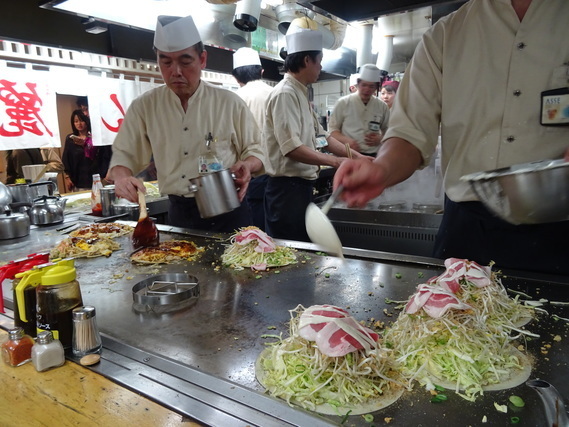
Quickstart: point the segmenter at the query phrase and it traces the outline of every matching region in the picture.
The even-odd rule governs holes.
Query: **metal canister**
[[[102,210],[102,215],[106,217],[106,216],[110,216],[114,214],[113,209],[113,204],[116,198],[115,193],[115,189],[114,185],[110,185],[102,188],[100,191]]]

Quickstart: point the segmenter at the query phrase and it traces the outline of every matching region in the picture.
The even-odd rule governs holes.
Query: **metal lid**
[[[48,344],[53,341],[53,336],[51,331],[41,331],[37,336],[37,343],[40,344]]]
[[[81,307],[78,307],[72,310],[72,319],[77,321],[86,320],[95,317],[96,312],[95,307],[91,306],[85,306]]]
[[[24,331],[22,327],[16,327],[9,330],[9,339],[12,340],[16,340],[21,339],[24,335]]]

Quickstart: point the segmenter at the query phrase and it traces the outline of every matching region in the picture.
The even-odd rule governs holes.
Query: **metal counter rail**
[[[186,365],[121,343],[107,336],[103,336],[104,349],[101,363],[91,368],[95,371],[126,387],[144,395],[168,408],[205,424],[217,426],[242,425],[267,426],[312,426],[317,427],[334,425],[332,422],[305,411],[291,411],[287,404],[246,388],[236,383],[212,376]]]

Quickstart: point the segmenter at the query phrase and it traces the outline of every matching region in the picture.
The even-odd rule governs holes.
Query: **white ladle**
[[[337,187],[321,209],[312,202],[308,206],[305,215],[305,224],[308,235],[311,241],[321,247],[323,251],[337,256],[343,259],[342,245],[337,233],[327,215],[330,209],[343,189],[341,185]]]

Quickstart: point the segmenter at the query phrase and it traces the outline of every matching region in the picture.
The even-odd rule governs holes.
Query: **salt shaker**
[[[82,357],[89,354],[100,353],[102,346],[101,338],[97,327],[95,313],[96,315],[95,307],[91,306],[84,306],[73,309],[72,315],[73,323],[73,330],[72,351],[74,356],[78,357]]]
[[[51,331],[43,331],[38,334],[36,343],[33,346],[31,355],[32,363],[37,371],[40,372],[53,368],[61,366],[65,363],[65,358],[63,345],[58,339],[54,339]]]

